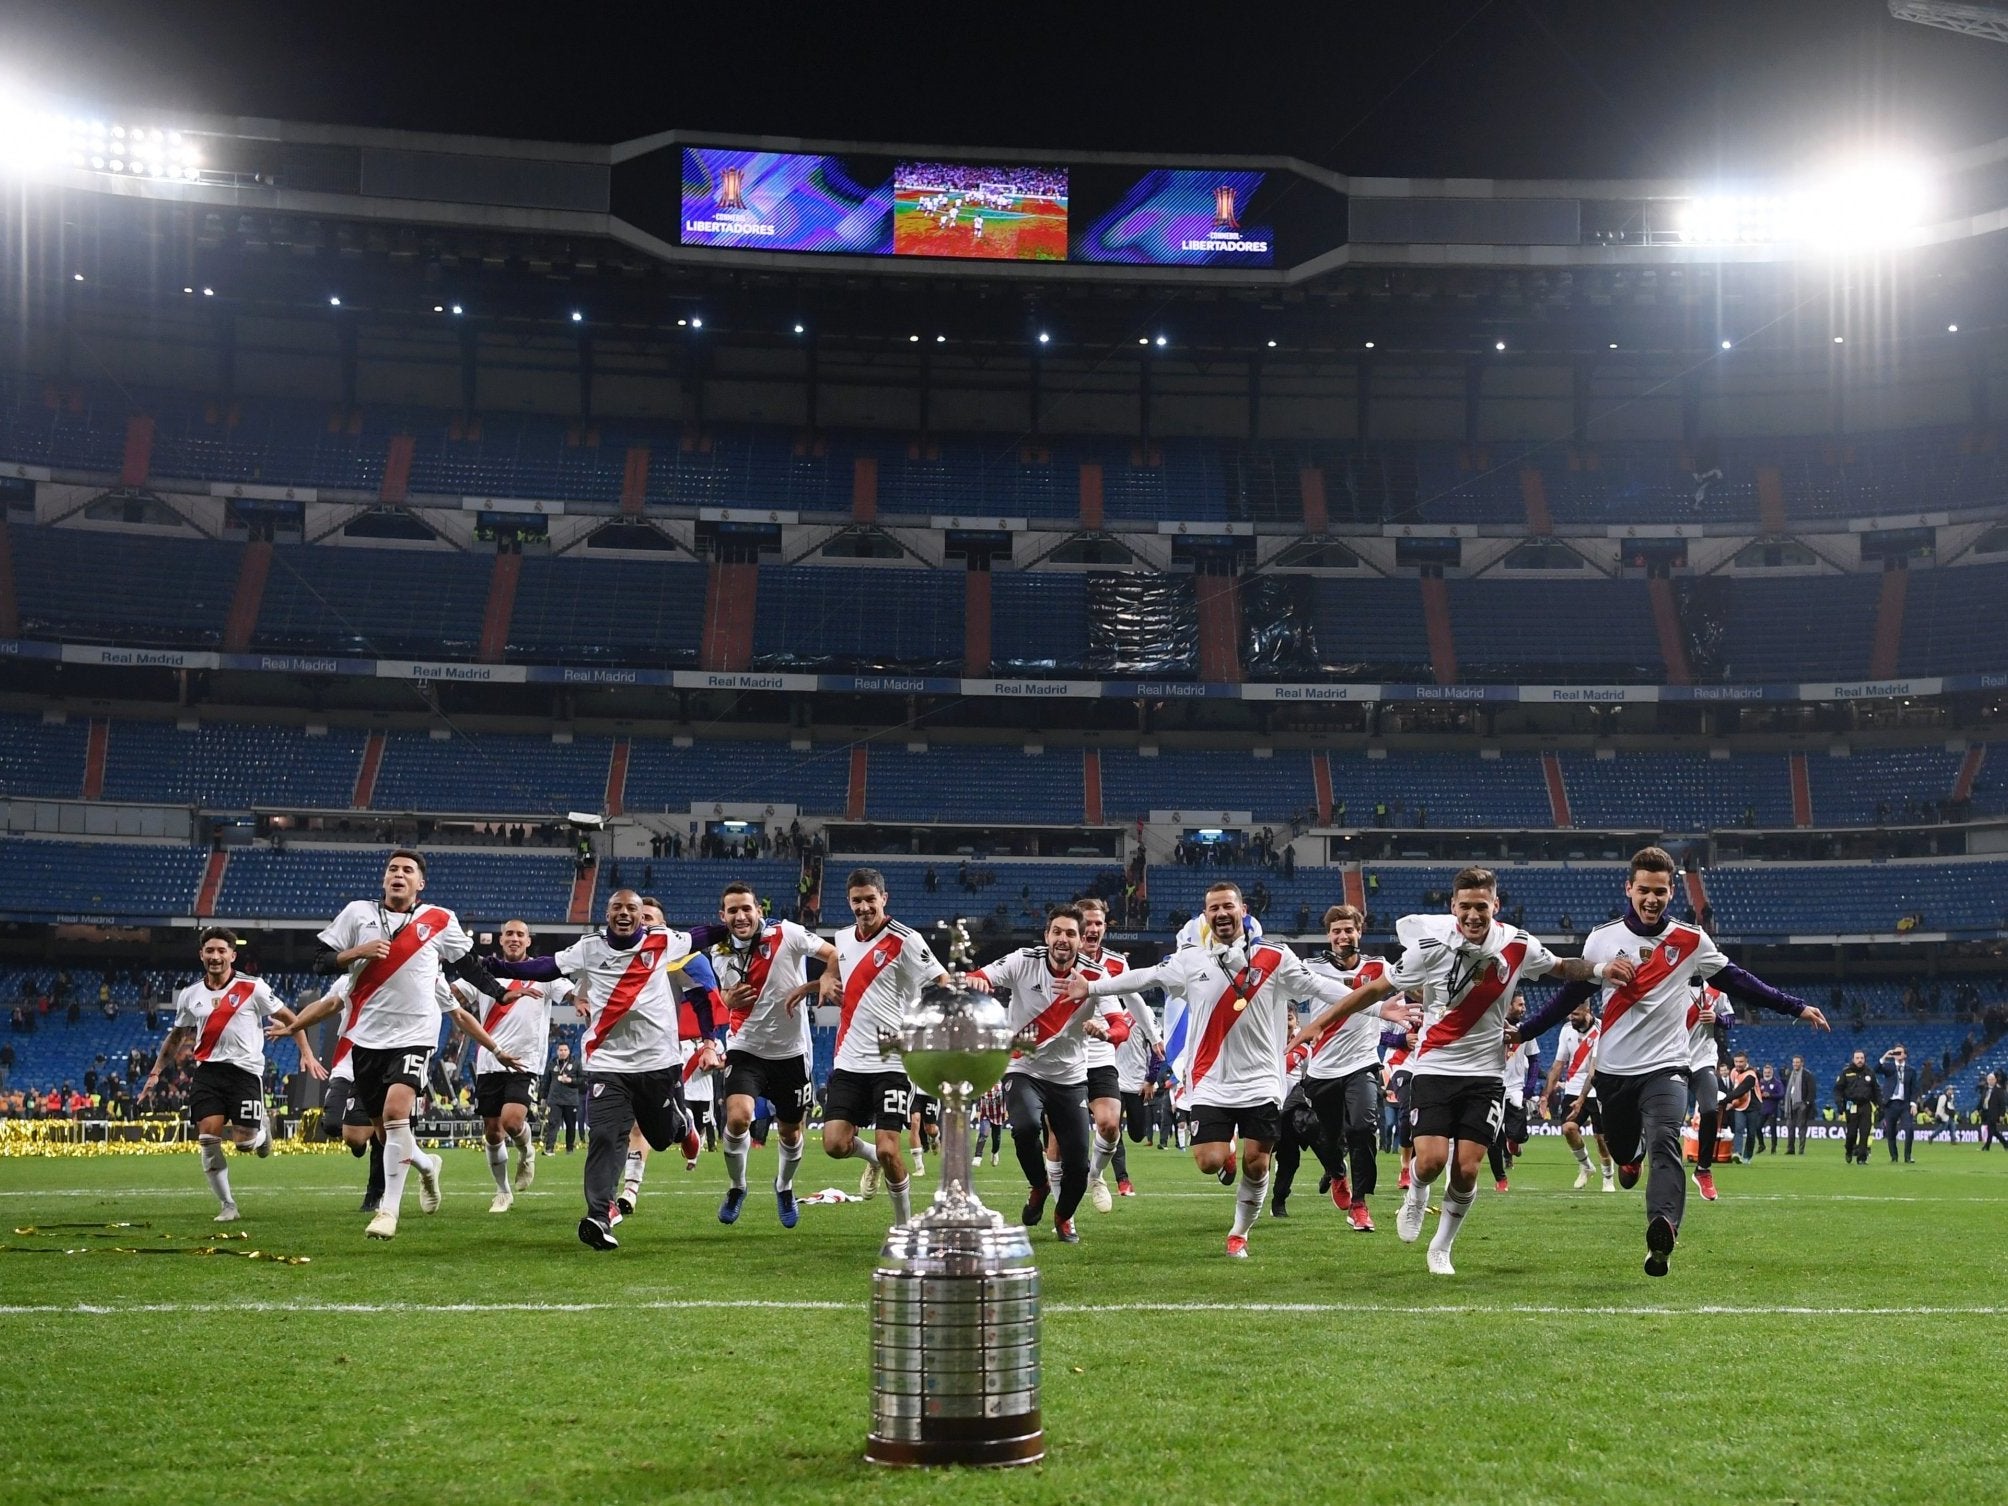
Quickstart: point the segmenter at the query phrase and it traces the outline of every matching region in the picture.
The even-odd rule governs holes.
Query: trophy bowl
[[[966,1106],[1000,1082],[1009,1062],[1013,1036],[1006,1010],[994,998],[965,985],[929,985],[895,1032],[909,1078],[921,1089],[940,1100],[945,1110],[952,1101]]]

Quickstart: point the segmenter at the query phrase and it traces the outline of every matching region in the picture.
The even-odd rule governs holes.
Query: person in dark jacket
[[[1843,1111],[1845,1122],[1844,1160],[1866,1165],[1875,1109],[1880,1096],[1879,1086],[1875,1072],[1868,1065],[1865,1052],[1857,1049],[1848,1065],[1843,1068],[1834,1085],[1834,1102]]]
[[[1801,1056],[1795,1056],[1784,1078],[1783,1112],[1787,1129],[1787,1155],[1796,1154],[1805,1149],[1808,1128],[1817,1106],[1818,1094],[1816,1080]]]
[[[1986,1075],[1981,1088],[1977,1108],[1981,1129],[1981,1147],[1984,1151],[1992,1148],[1993,1143],[2001,1140],[2004,1114],[2008,1114],[2008,1084],[2003,1084],[2001,1073],[1991,1072]]]
[[[572,1057],[568,1043],[560,1042],[553,1060],[545,1075],[540,1096],[546,1110],[543,1152],[547,1155],[553,1153],[559,1122],[563,1121],[566,1154],[573,1153],[580,1116],[580,1078],[577,1060]]]
[[[1883,1096],[1883,1129],[1891,1163],[1897,1161],[1897,1137],[1903,1136],[1903,1159],[1907,1164],[1913,1160],[1916,1100],[1919,1091],[1917,1070],[1909,1064],[1905,1047],[1899,1044],[1884,1053],[1878,1064],[1878,1071],[1886,1086]]]

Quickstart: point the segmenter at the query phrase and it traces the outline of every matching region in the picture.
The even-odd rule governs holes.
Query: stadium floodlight
[[[457,316],[463,315],[464,311],[463,306],[458,303],[454,303],[451,307],[451,314]]]
[[[84,274],[80,272],[73,272],[73,281],[81,283],[85,280]]]
[[[1277,347],[1277,341],[1273,339],[1269,339],[1266,343],[1266,348],[1273,349]]]
[[[582,323],[584,317],[583,312],[578,310],[573,310],[570,315],[571,322],[576,323]]]
[[[921,337],[917,333],[909,334],[909,343],[919,343]]]
[[[1364,342],[1364,348],[1368,350],[1372,350],[1376,348],[1376,342],[1372,340],[1368,340]]]
[[[1682,204],[1675,213],[1675,227],[1683,243],[1700,245],[1755,244],[1794,244],[1817,250],[1844,252],[1901,244],[1918,228],[1931,204],[1931,179],[1923,164],[1897,156],[1877,156],[1837,163],[1782,191],[1769,193],[1732,192],[1698,195]]]
[[[799,322],[793,325],[793,333],[797,335],[801,335],[805,333],[805,326]]]
[[[342,306],[342,301],[340,297],[335,295],[331,295],[328,300],[329,306],[338,308]]]
[[[1050,336],[1048,332],[1040,331],[1037,337],[1037,342],[1042,345],[1050,343]]]
[[[946,338],[945,334],[938,334],[935,338],[935,343],[940,344],[945,343]]]
[[[1836,345],[1844,344],[1844,335],[1837,334],[1832,337],[1832,342]]]
[[[1611,350],[1617,350],[1619,347],[1617,342],[1613,341],[1608,343],[1608,348]]]
[[[1163,348],[1167,346],[1168,342],[1166,335],[1160,334],[1155,338],[1155,345],[1159,348]]]
[[[1955,334],[1959,332],[1959,327],[1957,323],[1949,323],[1946,327],[1947,333]]]
[[[1501,353],[1507,349],[1505,340],[1498,340],[1494,342],[1494,350]]]
[[[444,305],[435,304],[432,311],[435,313],[444,313]]]
[[[192,286],[185,286],[183,290],[185,295],[192,295],[195,291]]]
[[[1720,341],[1720,348],[1726,351],[1732,349],[1734,343],[1729,339],[1725,338]]]
[[[1137,343],[1141,346],[1148,346],[1149,340],[1147,336],[1140,336]]]
[[[699,329],[703,328],[703,321],[701,316],[691,316],[690,321],[690,327],[694,329]]]
[[[214,289],[206,285],[202,290],[203,297],[214,297]]]

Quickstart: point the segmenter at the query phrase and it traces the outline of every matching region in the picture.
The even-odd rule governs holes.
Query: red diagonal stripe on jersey
[[[853,1020],[856,1008],[864,995],[887,967],[895,961],[903,949],[903,937],[886,932],[881,940],[859,959],[844,982],[839,1025],[835,1041],[835,1048],[840,1050]]]
[[[1384,963],[1378,960],[1369,960],[1361,965],[1352,976],[1352,989],[1358,989],[1384,972]],[[1346,1022],[1342,1020],[1327,1026],[1310,1045],[1310,1052],[1314,1056],[1325,1048],[1338,1034]]]
[[[519,985],[512,985],[507,989],[503,998],[493,1002],[483,1023],[484,1027],[492,1036],[501,1022],[522,998],[535,996],[530,988]]]
[[[342,1063],[351,1050],[350,1035],[354,1028],[361,1010],[361,1004],[353,999],[352,995],[341,1030],[334,1053],[328,1065],[331,1071]]]
[[[245,979],[234,982],[217,1001],[205,1024],[194,1054],[197,1061],[206,1062],[237,1011],[251,996],[255,988],[254,980]]]
[[[1573,1053],[1565,1075],[1566,1079],[1572,1079],[1580,1073],[1594,1048],[1600,1029],[1600,1025],[1593,1025],[1590,1031],[1580,1039]]]
[[[1033,1033],[1034,1043],[1044,1043],[1063,1031],[1075,1013],[1084,1008],[1093,1008],[1092,1000],[1076,1002],[1063,995],[1030,1021],[1028,1027]],[[1101,974],[1096,970],[1084,970],[1083,975],[1092,981]]]
[[[612,989],[609,998],[584,1046],[584,1050],[589,1053],[597,1049],[609,1033],[632,1008],[650,977],[661,961],[668,944],[668,936],[662,933],[654,933],[644,937],[636,949],[636,954]]]
[[[1251,956],[1249,966],[1231,982],[1214,1005],[1195,1051],[1190,1087],[1195,1088],[1215,1063],[1227,1033],[1245,1012],[1245,1008],[1236,1005],[1253,999],[1281,962],[1281,952],[1266,947],[1256,949]]]
[[[356,1007],[363,1005],[434,935],[444,928],[448,918],[445,910],[430,908],[414,915],[389,942],[390,950],[385,957],[368,962],[352,982],[351,999]]]
[[[1693,1030],[1699,1022],[1701,999],[1706,998],[1714,1008],[1714,999],[1719,996],[1719,991],[1710,987],[1690,1002],[1686,1018],[1687,1029]]]
[[[1606,1029],[1616,1023],[1652,989],[1682,967],[1698,948],[1700,934],[1676,927],[1653,947],[1651,957],[1639,965],[1631,980],[1619,987],[1605,1004],[1601,1023]],[[1676,953],[1671,961],[1666,955],[1670,945]]]
[[[1493,1006],[1516,975],[1527,949],[1525,939],[1509,942],[1498,955],[1506,965],[1504,976],[1489,968],[1484,979],[1471,986],[1460,1003],[1440,1017],[1422,1034],[1415,1053],[1418,1058],[1432,1049],[1453,1043],[1466,1035]]]
[[[763,995],[771,974],[774,958],[782,943],[782,934],[777,927],[764,932],[750,952],[743,981],[750,988],[755,1005]],[[737,1032],[751,1015],[753,1005],[731,1009],[727,1017],[728,1030]]]

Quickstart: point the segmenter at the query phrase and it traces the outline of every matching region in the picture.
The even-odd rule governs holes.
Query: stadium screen
[[[1089,185],[1083,184],[1081,222],[1071,244],[1074,261],[1125,264],[1269,267],[1275,264],[1274,227],[1261,217],[1267,208],[1261,189],[1272,175],[1256,170],[1159,169],[1124,184],[1116,180],[1093,186],[1101,191],[1090,194]]]
[[[893,176],[893,251],[897,255],[1031,261],[1065,261],[1068,253],[1068,174],[1064,168],[901,160]]]
[[[863,162],[840,157],[709,148],[686,148],[683,153],[681,239],[683,245],[862,254],[886,254],[891,251],[891,190],[884,176],[856,172]]]

